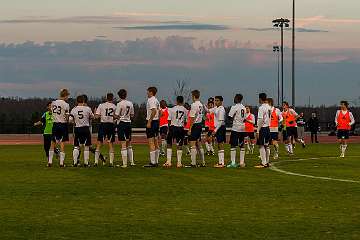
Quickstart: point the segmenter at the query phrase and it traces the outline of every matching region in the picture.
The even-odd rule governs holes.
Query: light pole
[[[274,27],[279,28],[280,28],[281,34],[281,44],[280,48],[281,56],[281,102],[285,101],[284,100],[284,28],[288,28],[290,20],[282,18],[278,19],[276,19],[272,21]]]
[[[276,53],[277,63],[277,105],[279,108],[280,104],[280,56],[279,51],[280,53],[280,48],[277,44],[276,46],[273,46],[273,52]]]
[[[295,30],[296,32],[295,25],[295,0],[293,0],[293,8],[292,25],[292,106],[295,108],[295,72]]]

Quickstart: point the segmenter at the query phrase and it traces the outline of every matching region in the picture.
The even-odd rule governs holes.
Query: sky
[[[221,56],[224,63],[231,62],[234,56],[226,49],[248,49],[256,53],[260,51],[271,51],[272,45],[278,44],[280,34],[272,28],[272,19],[280,17],[291,18],[292,0],[254,0],[250,1],[230,0],[217,1],[199,0],[104,0],[100,1],[74,0],[51,1],[47,0],[13,0],[11,1],[2,1],[0,11],[1,44],[22,44],[27,41],[32,41],[35,45],[47,42],[63,42],[69,44],[74,41],[107,41],[120,42],[133,41],[156,37],[164,40],[171,36],[178,36],[180,42],[187,38],[191,39],[194,49],[204,48],[208,56],[217,57]],[[360,19],[358,13],[360,2],[356,0],[339,1],[335,0],[297,0],[297,35],[296,42],[299,65],[296,74],[311,79],[299,79],[298,104],[307,104],[309,97],[314,100],[314,104],[334,104],[345,95],[334,89],[328,89],[331,100],[326,96],[308,96],[306,89],[311,88],[314,81],[322,81],[325,86],[327,79],[322,79],[327,75],[317,71],[309,76],[314,66],[323,67],[315,64],[333,64],[328,69],[334,69],[338,72],[343,72],[350,84],[344,87],[351,95],[349,99],[358,97],[351,84],[357,79],[359,61],[357,54],[360,50]],[[0,76],[1,95],[20,95],[26,97],[44,94],[54,94],[55,90],[38,92],[25,89],[21,90],[21,84],[32,84],[34,72],[27,72],[28,78],[23,77],[27,62],[19,54],[12,58],[0,55],[0,61],[14,70]],[[274,76],[274,57],[270,54],[251,54],[247,55],[239,54],[239,62],[245,57],[257,58],[250,65],[257,69],[256,74],[247,76],[256,79],[266,75],[260,71],[267,71],[268,75]],[[159,62],[161,69],[155,68],[167,84],[158,81],[159,85],[169,85],[164,91],[170,91],[173,80],[162,76],[169,76],[174,69],[166,69],[166,61]],[[291,31],[285,31],[285,52],[286,79],[288,82],[289,72],[290,51],[286,48],[291,46]],[[189,61],[191,69],[198,67],[193,55],[178,51],[174,47],[175,55],[181,55]],[[223,53],[208,51],[218,39],[228,41],[217,48]],[[134,72],[132,76],[118,80],[139,79],[146,82],[146,76]],[[181,76],[173,76],[173,79],[188,75],[189,70],[178,67],[174,70],[182,71]],[[34,56],[33,61],[41,63],[41,58],[35,56],[40,47],[34,47],[32,52]],[[198,86],[200,81],[192,77],[190,85]],[[139,62],[148,60],[148,56],[137,56]],[[122,60],[129,61],[133,56],[121,56]],[[151,63],[142,65],[142,69],[155,66]],[[104,62],[97,60],[95,64],[104,67]],[[261,57],[266,58],[267,65],[261,64]],[[239,74],[233,69],[227,69],[230,74]],[[66,79],[56,81],[60,86]],[[105,78],[109,79],[108,73],[103,72]],[[15,64],[25,67],[16,69]],[[249,85],[249,89],[259,90]],[[211,93],[215,89],[206,89]],[[125,77],[116,75],[112,78]],[[99,88],[91,93],[98,93]],[[231,79],[237,76],[227,76]],[[172,40],[171,44],[178,44]],[[105,55],[103,61],[109,57]],[[60,60],[52,58],[51,61]],[[20,76],[22,82],[18,83]],[[287,90],[291,87],[287,84]],[[72,58],[67,56],[68,61]],[[201,73],[200,67],[197,72]]]

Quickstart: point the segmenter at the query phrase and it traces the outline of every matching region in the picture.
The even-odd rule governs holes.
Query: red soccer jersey
[[[168,126],[168,116],[169,118],[168,108],[165,108],[160,110],[161,112],[160,123],[160,127],[167,126]]]

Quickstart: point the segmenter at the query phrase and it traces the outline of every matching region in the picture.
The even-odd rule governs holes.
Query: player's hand
[[[152,122],[148,121],[146,126],[149,130],[151,127],[151,123]]]
[[[188,131],[188,136],[192,135],[191,134],[191,130]]]

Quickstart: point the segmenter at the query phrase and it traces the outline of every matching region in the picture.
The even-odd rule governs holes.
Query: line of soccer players
[[[305,147],[304,141],[297,138],[296,120],[300,117],[285,101],[283,105],[283,112],[273,106],[273,100],[264,93],[259,94],[259,103],[257,123],[250,107],[242,105],[243,97],[240,93],[234,96],[234,104],[227,115],[223,103],[223,96],[218,96],[209,99],[206,106],[200,100],[200,91],[196,90],[191,92],[193,102],[190,106],[185,104],[183,96],[177,96],[175,106],[169,109],[165,101],[159,101],[156,97],[157,91],[156,87],[147,88],[146,118],[146,132],[149,148],[149,163],[143,167],[158,167],[160,155],[166,155],[167,159],[163,167],[172,167],[173,144],[176,143],[177,168],[182,168],[183,145],[191,145],[187,151],[191,159],[190,167],[206,166],[204,149],[202,143],[203,122],[204,118],[207,133],[205,144],[208,155],[215,155],[213,144],[215,139],[218,146],[218,162],[214,167],[219,168],[230,167],[228,168],[245,167],[246,147],[249,154],[254,152],[255,142],[258,143],[261,162],[255,167],[260,168],[266,168],[270,166],[270,146],[273,145],[274,151],[274,160],[279,158],[279,131],[283,133],[283,138],[287,153],[292,155],[295,142],[299,142]],[[65,153],[64,143],[69,140],[68,123],[74,123],[74,135],[73,165],[78,166],[79,162],[80,148],[83,147],[84,166],[90,166],[89,162],[91,146],[91,122],[94,118],[100,120],[96,149],[94,151],[95,157],[94,166],[99,165],[99,159],[105,160],[100,153],[101,148],[105,141],[109,150],[109,165],[114,166],[114,145],[116,133],[121,146],[122,167],[134,166],[134,155],[131,143],[132,132],[131,121],[134,115],[134,106],[127,98],[127,91],[123,89],[119,90],[118,95],[120,100],[115,106],[113,93],[107,93],[106,101],[98,106],[94,112],[87,104],[87,97],[83,95],[78,96],[76,100],[77,104],[71,111],[67,101],[70,94],[66,88],[60,91],[60,98],[52,102],[49,114],[53,120],[51,145],[48,155],[48,166],[51,167],[56,146],[60,146],[60,167],[64,167]],[[344,157],[351,127],[355,122],[353,115],[348,110],[348,103],[342,100],[341,109],[337,112],[335,120],[337,127],[341,153],[340,157]],[[230,161],[227,166],[225,162],[226,124],[227,118],[231,122],[230,147]],[[236,161],[237,149],[239,149],[239,162]],[[161,148],[159,144],[159,134],[161,141]],[[199,155],[201,161],[196,161]]]

